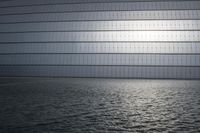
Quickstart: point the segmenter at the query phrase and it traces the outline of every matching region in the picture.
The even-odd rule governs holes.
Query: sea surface
[[[146,80],[124,79],[96,79],[64,78],[0,78],[0,133],[63,133],[94,133],[98,132],[107,133],[114,133],[119,132],[123,133],[130,132],[141,132],[148,133],[165,132],[196,133],[200,132],[200,81],[196,80]]]

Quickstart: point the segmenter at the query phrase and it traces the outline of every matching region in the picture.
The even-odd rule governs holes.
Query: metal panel
[[[68,42],[93,42],[97,41],[104,42],[115,42],[119,41],[121,42],[126,41],[124,42],[131,41],[144,41],[146,42],[150,41],[177,42],[177,41],[182,42],[186,42],[190,41],[194,42],[196,41],[200,41],[200,31],[112,31],[102,32],[96,31],[98,32],[58,32],[38,33],[16,33],[4,34],[0,34],[0,43],[7,42],[60,42],[58,41],[63,42],[63,41]]]
[[[179,43],[181,42],[175,43],[165,43],[161,42],[151,43],[146,42],[140,43],[129,42],[123,43],[125,42],[121,42],[99,43],[96,42],[92,43],[19,43],[15,44],[11,43],[11,44],[6,43],[4,44],[0,44],[0,54],[16,54],[27,53],[25,54],[32,53],[47,53],[52,54],[57,53],[119,53],[117,54],[124,53],[144,53],[142,54],[149,53],[153,53],[166,54],[164,53],[173,54],[199,54],[200,52],[200,43]]]
[[[57,12],[83,12],[108,11],[130,11],[149,10],[189,10],[200,9],[200,1],[193,1],[195,2],[187,1],[167,1],[165,2],[127,2],[119,3],[115,2],[105,3],[91,3],[71,4],[58,4],[46,5],[26,6],[18,7],[6,8],[2,8],[0,11],[0,15],[23,14],[32,14],[36,13],[36,14],[40,13]]]
[[[138,30],[142,31],[142,30],[146,31],[151,30],[161,30],[159,31],[166,30],[174,30],[172,31],[181,30],[200,30],[200,20],[172,20],[156,21],[152,20],[150,21],[110,21],[96,22],[92,21],[84,22],[61,22],[41,23],[27,23],[7,24],[0,24],[0,33],[15,32],[37,32],[60,31],[64,31],[68,32],[73,31],[101,31],[109,31],[107,30],[114,31],[118,31],[118,30],[122,31],[131,30],[135,31]]]
[[[161,11],[155,10],[157,11],[112,11],[108,12],[104,11],[100,12],[83,12],[63,13],[58,13],[38,14],[32,14],[16,15],[12,15],[0,16],[1,23],[12,23],[39,22],[58,21],[97,21],[120,20],[162,20],[185,19],[185,20],[190,19],[199,19],[200,17],[200,10],[175,10]]]
[[[187,79],[199,79],[200,77],[200,68],[198,67],[193,68],[189,67],[136,67],[128,66],[124,67],[118,66],[0,66],[0,70],[1,76],[31,76],[55,76],[76,77],[102,77],[121,78],[125,78],[123,77],[130,78],[158,78]]]
[[[105,2],[103,3],[108,3],[113,2],[111,3],[117,2],[121,2],[119,3],[126,2],[142,2],[146,1],[147,2],[151,2],[166,1],[167,0],[68,0],[67,1],[65,0],[37,0],[32,1],[22,0],[18,1],[19,0],[15,1],[7,1],[1,2],[1,3],[0,7],[4,7],[4,8],[8,7],[19,6],[29,6],[38,5],[55,4],[74,3],[100,3]],[[180,0],[168,0],[167,1],[182,1]],[[196,0],[191,0],[194,1]],[[183,1],[185,0],[182,0]]]
[[[137,66],[144,65],[150,66],[148,65],[155,66],[199,66],[200,68],[200,55],[171,55],[141,54],[27,54],[25,55],[21,54],[19,55],[0,55],[0,61],[1,59],[0,65],[123,65],[133,65]]]

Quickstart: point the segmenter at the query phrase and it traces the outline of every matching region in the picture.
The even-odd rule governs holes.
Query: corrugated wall
[[[186,0],[33,0],[0,0],[0,76],[54,76],[77,77],[103,77],[126,78],[159,78],[200,79],[200,1]]]

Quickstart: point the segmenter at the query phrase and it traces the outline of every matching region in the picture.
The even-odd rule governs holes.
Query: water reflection
[[[36,80],[12,84],[5,84],[1,83],[0,95],[1,99],[0,120],[0,127],[1,131],[20,132],[165,132],[179,132],[198,132],[200,127],[200,115],[199,111],[200,107],[200,89],[199,91],[200,81],[190,81],[178,80],[174,81],[170,80],[130,80],[92,79],[47,79],[45,80]]]

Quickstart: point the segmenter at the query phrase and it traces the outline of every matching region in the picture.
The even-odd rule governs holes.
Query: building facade
[[[0,76],[34,76],[57,77],[95,77],[118,78],[150,78],[191,79],[200,79],[200,1],[196,0],[128,0],[47,0],[8,0],[6,1],[0,1]]]

